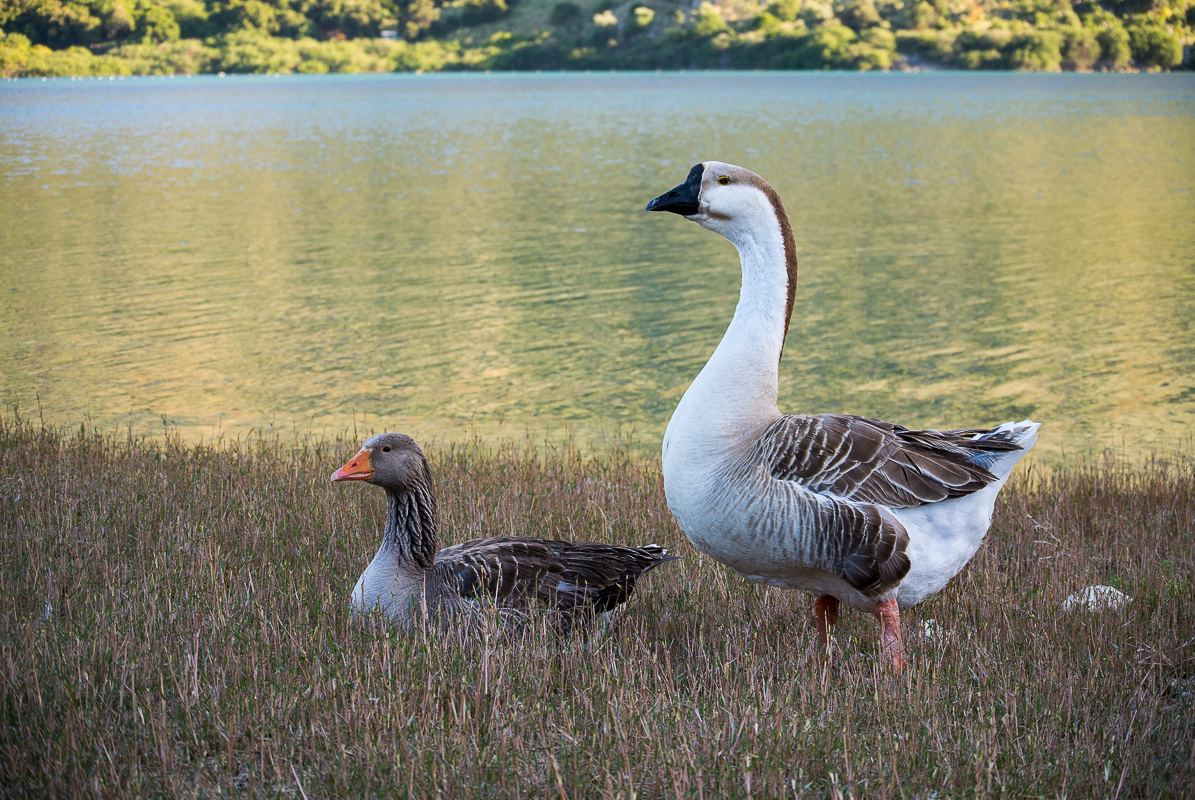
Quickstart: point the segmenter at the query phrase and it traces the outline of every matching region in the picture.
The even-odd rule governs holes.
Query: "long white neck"
[[[742,269],[742,286],[734,317],[713,355],[686,392],[671,419],[665,436],[663,458],[665,473],[723,457],[737,449],[777,418],[778,368],[787,325],[789,273],[781,224],[770,207],[742,223],[719,230],[739,251]]]

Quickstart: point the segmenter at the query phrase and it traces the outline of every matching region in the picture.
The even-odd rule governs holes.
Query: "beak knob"
[[[685,217],[696,215],[699,211],[699,204],[704,164],[696,164],[690,171],[686,181],[664,194],[654,199],[646,205],[646,211],[665,211],[675,213]]]

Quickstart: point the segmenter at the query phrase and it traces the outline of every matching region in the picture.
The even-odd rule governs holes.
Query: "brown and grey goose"
[[[756,173],[723,162],[708,161],[693,167],[684,183],[649,203],[646,210],[673,212],[727,238],[739,250],[743,283],[734,316],[718,347],[683,396],[667,426],[661,453],[667,504],[690,540],[702,551],[753,581],[813,593],[819,638],[824,644],[841,602],[880,617],[882,648],[898,672],[904,663],[898,611],[939,591],[975,555],[990,524],[995,500],[1016,462],[1033,446],[1040,425],[1028,420],[992,428],[948,431],[913,430],[894,424],[846,414],[782,415],[777,408],[779,364],[793,308],[798,263],[791,225],[777,192]]]
[[[656,544],[634,547],[520,537],[500,537],[472,540],[440,550],[438,536],[439,520],[429,464],[423,452],[410,436],[388,432],[367,438],[359,452],[330,476],[332,481],[364,481],[384,488],[389,502],[382,544],[353,589],[352,609],[363,612],[378,610],[407,629],[426,618],[445,628],[475,617],[486,601],[501,610],[526,609],[538,605],[558,613],[558,630],[565,631],[615,609],[629,598],[640,576],[665,562],[678,559]]]

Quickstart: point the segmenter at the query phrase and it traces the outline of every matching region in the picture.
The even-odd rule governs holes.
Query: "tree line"
[[[456,69],[674,69],[679,68],[880,69],[937,65],[968,69],[1086,70],[1172,69],[1188,63],[1195,38],[1195,0],[1110,0],[1076,3],[1069,0],[776,0],[756,5],[662,0],[596,0],[592,2],[517,0],[0,0],[0,76],[216,72],[342,72]]]

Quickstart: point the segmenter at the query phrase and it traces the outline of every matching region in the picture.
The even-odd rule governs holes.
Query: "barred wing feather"
[[[999,454],[1020,448],[1007,437],[980,430],[911,430],[895,424],[852,415],[785,415],[772,424],[757,441],[759,454],[775,480],[794,483],[822,499],[812,507],[818,519],[807,529],[821,532],[810,544],[816,561],[869,597],[882,594],[905,577],[911,566],[907,553],[908,532],[887,509],[908,508],[971,494],[996,480],[987,467]]]
[[[490,597],[503,606],[524,606],[534,599],[566,612],[585,612],[600,613],[612,610],[629,597],[639,576],[660,564],[678,558],[655,544],[636,548],[592,543],[576,543],[520,537],[498,537],[465,542],[437,552],[434,570],[450,585],[455,586],[460,597],[471,601]]]
[[[852,415],[830,414],[822,415],[792,415],[781,417],[764,432],[759,442],[774,479],[796,482],[810,491],[858,502],[879,504],[892,508],[908,508],[970,494],[996,480],[988,468],[999,454],[1020,449],[1012,438],[982,430],[911,430],[899,425]]]

